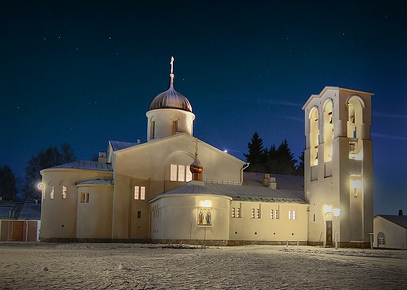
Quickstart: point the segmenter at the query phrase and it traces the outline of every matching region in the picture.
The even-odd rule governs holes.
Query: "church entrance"
[[[326,246],[331,246],[333,245],[332,234],[332,221],[326,221]]]

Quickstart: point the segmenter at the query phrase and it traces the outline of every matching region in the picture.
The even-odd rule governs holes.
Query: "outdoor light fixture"
[[[339,217],[341,213],[341,209],[339,208],[334,208],[333,210],[333,214],[335,217]]]
[[[42,191],[42,190],[44,186],[42,182],[38,182],[36,186],[38,190]]]
[[[204,207],[211,207],[212,206],[212,202],[209,200],[204,200],[203,202],[202,200],[201,206]]]

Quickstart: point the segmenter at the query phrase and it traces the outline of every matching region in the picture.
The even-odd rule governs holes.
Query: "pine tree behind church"
[[[246,157],[246,161],[251,164],[250,165],[247,170],[247,171],[254,172],[264,172],[267,159],[267,149],[263,149],[263,141],[259,136],[257,132],[255,132],[251,140],[248,144],[249,153],[243,155]]]
[[[295,165],[298,161],[294,159],[294,156],[289,147],[288,142],[285,138],[277,149],[274,144],[268,149],[263,147],[263,140],[259,136],[257,132],[255,132],[251,140],[248,144],[249,153],[243,155],[246,157],[246,161],[250,163],[250,165],[247,170],[251,172],[268,173],[274,174],[295,175],[302,175],[300,165],[297,170]]]

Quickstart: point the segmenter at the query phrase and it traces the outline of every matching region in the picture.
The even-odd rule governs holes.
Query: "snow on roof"
[[[41,216],[41,204],[31,203],[24,203],[24,204],[18,217],[18,219],[27,220],[40,220]]]
[[[89,161],[79,160],[73,162],[60,165],[49,168],[47,169],[79,169],[88,170],[107,171],[112,171],[112,164],[100,163],[96,161]]]
[[[205,183],[204,185],[191,184],[165,193],[162,195],[181,194],[208,194],[230,196],[233,200],[266,202],[288,202],[305,203],[304,190],[275,189],[271,189],[265,186],[253,186],[235,185],[213,184],[209,184]]]
[[[125,149],[134,146],[139,145],[136,143],[129,142],[115,141],[109,141],[110,145],[111,144],[113,151],[114,151]]]
[[[380,214],[376,216],[379,216],[402,227],[407,229],[407,216],[403,215],[380,215]]]
[[[77,186],[96,185],[113,185],[114,183],[114,181],[110,179],[95,179],[93,180],[89,180],[78,183]]]
[[[302,176],[285,175],[277,174],[269,174],[271,179],[273,176],[276,180],[277,186],[278,189],[299,190],[304,191],[304,177]],[[244,179],[243,184],[244,186],[248,185],[253,186],[263,186],[263,180],[264,174],[262,173],[248,172],[244,172]]]

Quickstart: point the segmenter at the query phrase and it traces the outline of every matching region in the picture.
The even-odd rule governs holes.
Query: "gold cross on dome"
[[[170,87],[173,87],[174,77],[174,72],[173,74],[174,66],[174,57],[171,57],[170,66]]]
[[[199,140],[196,138],[191,142],[195,142],[195,154],[197,157],[198,151],[198,144]]]

